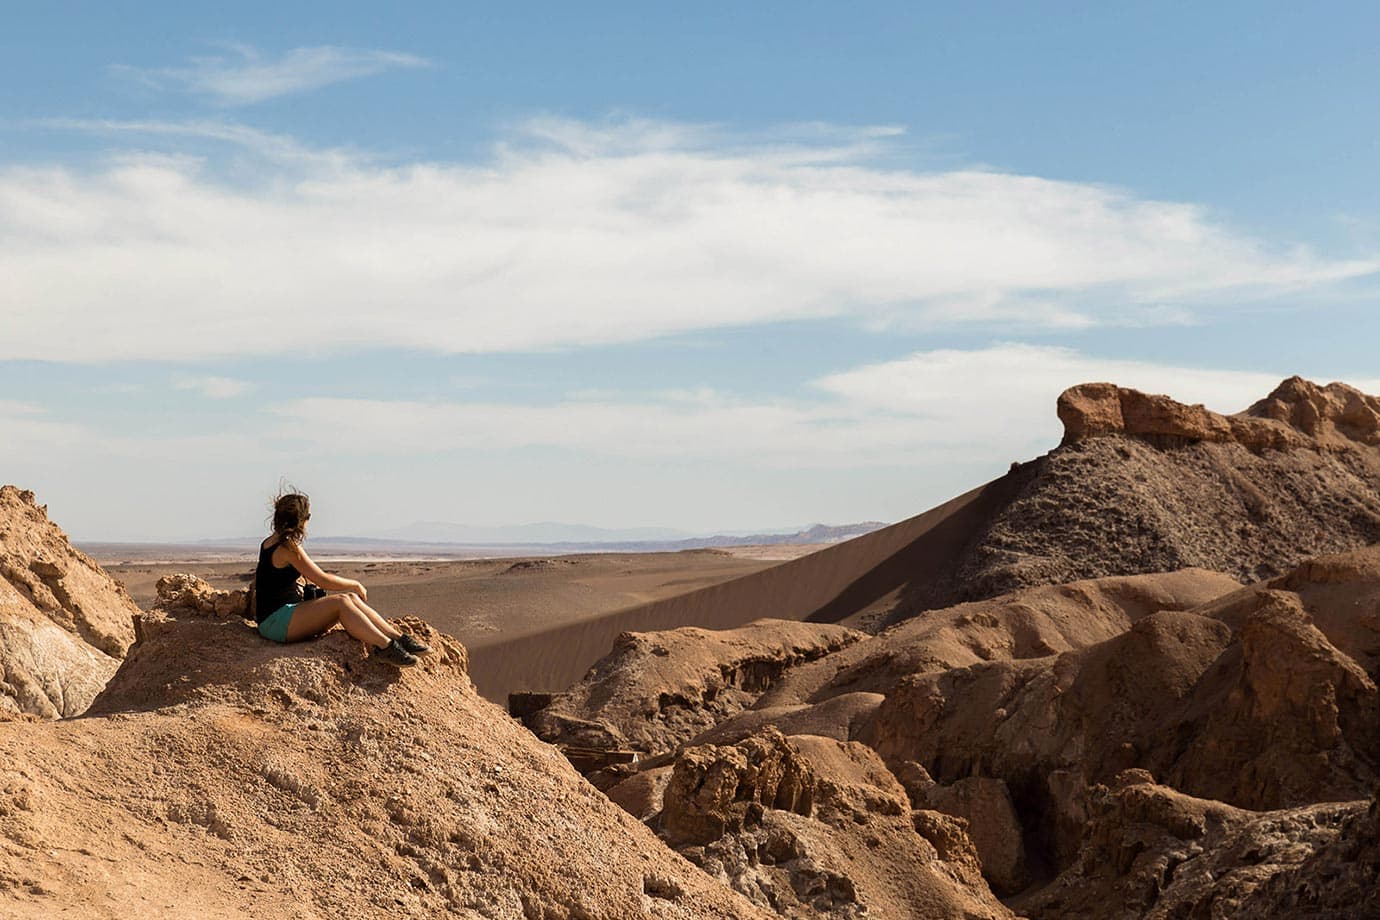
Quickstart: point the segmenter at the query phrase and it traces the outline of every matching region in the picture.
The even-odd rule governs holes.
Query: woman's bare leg
[[[370,619],[375,627],[390,639],[398,638],[401,634],[399,630],[388,622],[383,616],[356,595],[346,593],[345,597],[366,616]]]
[[[338,621],[351,636],[370,645],[380,648],[387,646],[393,637],[385,634],[377,628],[370,617],[350,603],[345,595],[335,595],[300,603],[294,609],[287,631],[287,640],[292,642],[322,634]]]

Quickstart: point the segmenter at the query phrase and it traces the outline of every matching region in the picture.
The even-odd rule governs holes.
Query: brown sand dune
[[[623,631],[648,632],[690,625],[711,629],[730,629],[763,618],[853,623],[875,610],[886,610],[902,591],[931,592],[940,601],[962,550],[1012,494],[1004,479],[969,492],[916,517],[854,539],[740,578],[652,603],[472,649],[471,674],[481,693],[497,701],[518,690],[559,690],[577,681],[594,662],[605,655]]]

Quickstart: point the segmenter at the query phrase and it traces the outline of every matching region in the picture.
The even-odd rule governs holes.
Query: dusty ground
[[[640,554],[586,554],[548,558],[399,561],[318,559],[328,571],[359,580],[369,589],[371,603],[387,616],[414,615],[426,620],[474,650],[500,640],[536,632],[716,584],[816,550],[818,546],[767,546]],[[198,575],[219,589],[246,587],[252,576],[253,560],[210,562],[193,558],[144,562],[97,559],[124,586],[143,609],[152,608],[158,578],[177,571]]]

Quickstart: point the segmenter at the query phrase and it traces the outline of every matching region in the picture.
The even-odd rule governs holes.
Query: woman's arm
[[[325,572],[313,561],[299,544],[289,541],[285,545],[285,551],[295,568],[312,583],[327,590],[355,593],[363,600],[367,600],[367,593],[362,583],[356,580],[344,578]]]

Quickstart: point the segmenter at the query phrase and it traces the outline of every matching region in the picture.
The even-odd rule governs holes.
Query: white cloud
[[[426,402],[320,398],[291,401],[274,410],[283,418],[282,438],[315,438],[321,447],[346,454],[486,451],[533,447],[573,450],[588,455],[655,460],[710,460],[726,464],[780,468],[847,468],[965,462],[986,465],[1035,456],[1057,445],[1062,431],[1054,410],[1057,397],[1065,388],[1081,382],[1110,381],[1229,413],[1239,411],[1271,392],[1285,375],[1188,368],[1147,362],[1101,359],[1063,348],[1005,344],[972,351],[935,350],[822,378],[813,383],[814,398],[754,404],[712,391],[674,391],[636,400],[600,394],[550,405]]]
[[[230,56],[195,57],[188,66],[156,69],[119,66],[114,71],[160,89],[175,89],[207,97],[224,106],[242,106],[285,95],[318,89],[331,84],[376,74],[392,69],[427,67],[431,62],[415,55],[377,50],[327,46],[293,48],[276,58],[268,57],[249,45],[229,46]]]
[[[204,376],[202,377],[185,377],[176,379],[173,384],[175,389],[185,391],[195,391],[208,398],[215,399],[227,399],[244,394],[252,389],[252,384],[246,381],[219,376]]]
[[[264,449],[259,439],[237,434],[191,432],[183,434],[153,436],[134,432],[111,433],[88,424],[66,419],[42,407],[27,403],[0,400],[0,431],[5,432],[0,457],[7,463],[25,461],[49,466],[73,458],[120,458],[182,463],[189,457],[245,457]]]
[[[268,150],[269,160],[249,187],[221,178],[209,161],[158,154],[124,155],[94,172],[40,165],[0,170],[0,325],[0,357],[70,361],[147,360],[197,361],[212,357],[301,353],[303,341],[322,353],[389,347],[449,353],[522,351],[635,341],[687,331],[826,317],[923,328],[964,325],[1004,330],[1181,321],[1216,304],[1303,291],[1376,271],[1377,262],[1335,260],[1241,236],[1192,204],[1143,200],[1102,186],[983,171],[916,172],[872,167],[861,148],[885,142],[885,132],[861,131],[854,146],[746,145],[696,127],[636,121],[601,127],[546,119],[481,165],[426,163],[387,167],[335,153],[313,156],[285,140],[238,127],[194,122],[183,133]],[[168,138],[177,126],[145,123],[150,138]],[[84,125],[133,133],[138,124]]]
[[[0,418],[31,417],[44,414],[43,408],[35,404],[12,400],[0,399]]]

